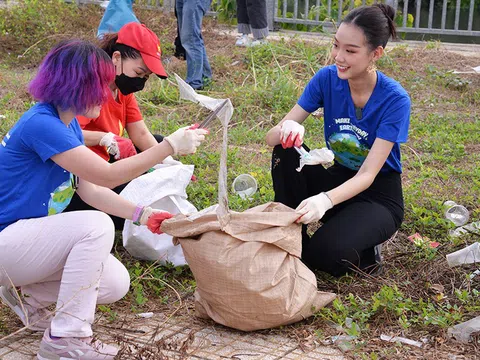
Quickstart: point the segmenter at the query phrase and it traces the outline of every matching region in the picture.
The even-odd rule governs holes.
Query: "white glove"
[[[105,135],[102,138],[99,143],[100,146],[105,146],[107,149],[108,153],[114,156],[118,156],[120,152],[117,141],[115,139],[115,134],[114,134],[110,132]]]
[[[162,162],[162,164],[169,165],[182,165],[182,162],[176,160],[171,156],[167,156]]]
[[[281,125],[280,141],[283,148],[290,148],[293,146],[299,147],[302,145],[304,136],[305,130],[304,126],[293,120],[287,120]]]
[[[324,216],[325,212],[332,208],[333,204],[329,197],[324,192],[308,198],[302,201],[295,211],[301,216],[297,221],[302,223],[307,224],[318,221]]]
[[[174,151],[173,155],[183,155],[192,154],[196,152],[197,148],[205,139],[205,135],[208,134],[208,130],[204,129],[191,129],[191,127],[184,127],[179,129],[169,136],[163,139],[168,142]]]

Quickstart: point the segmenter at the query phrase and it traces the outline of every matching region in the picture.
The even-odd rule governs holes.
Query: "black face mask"
[[[123,95],[127,95],[141,90],[144,88],[147,78],[134,77],[130,77],[126,75],[122,71],[122,74],[116,76],[115,83],[119,90]]]

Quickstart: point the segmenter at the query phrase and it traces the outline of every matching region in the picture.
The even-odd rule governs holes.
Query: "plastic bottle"
[[[445,217],[449,220],[453,222],[456,226],[460,226],[464,225],[468,222],[469,218],[469,211],[463,206],[458,204],[453,201],[447,201],[443,204],[445,209]]]

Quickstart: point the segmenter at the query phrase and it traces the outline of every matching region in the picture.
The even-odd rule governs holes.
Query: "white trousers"
[[[91,324],[93,323],[96,304],[112,303],[120,299],[127,293],[130,282],[128,271],[110,252],[112,248],[115,234],[113,223],[109,216],[99,211],[78,211],[34,219],[20,220],[0,232],[0,285],[11,285],[20,286],[24,295],[23,300],[34,308],[43,308],[56,302],[56,312],[51,324],[51,335],[59,337],[87,337],[92,336]]]

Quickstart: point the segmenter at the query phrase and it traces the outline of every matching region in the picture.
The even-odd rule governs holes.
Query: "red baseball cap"
[[[154,32],[149,29],[144,25],[137,22],[130,22],[123,26],[118,33],[117,43],[126,45],[138,50],[141,54],[142,58],[149,70],[158,76],[164,79],[168,77],[161,61],[161,51],[159,39]]]

